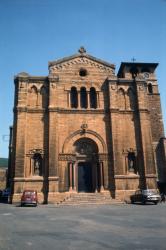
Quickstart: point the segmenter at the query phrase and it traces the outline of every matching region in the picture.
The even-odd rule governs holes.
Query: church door
[[[89,162],[79,162],[78,165],[78,192],[93,192],[93,188],[92,173],[92,164]]]

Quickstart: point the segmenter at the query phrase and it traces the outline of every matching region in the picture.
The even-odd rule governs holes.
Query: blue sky
[[[25,71],[32,75],[48,75],[48,62],[57,59],[77,53],[78,48],[83,45],[86,49],[87,53],[104,60],[116,64],[116,73],[122,61],[130,61],[134,56],[138,62],[159,62],[157,74],[161,98],[164,122],[166,129],[166,25],[166,0],[4,0],[0,0],[0,84],[1,88],[0,95],[0,157],[8,157],[8,144],[9,126],[12,125],[13,119],[14,87],[13,79],[16,74],[20,72]]]

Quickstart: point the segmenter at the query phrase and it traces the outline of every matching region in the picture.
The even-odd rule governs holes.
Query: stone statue
[[[39,175],[40,173],[40,160],[39,159],[35,159],[34,162],[34,173],[35,175]]]
[[[128,167],[130,172],[134,172],[135,166],[135,153],[131,151],[128,153]]]

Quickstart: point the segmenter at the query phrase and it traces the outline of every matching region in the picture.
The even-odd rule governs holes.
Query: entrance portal
[[[89,162],[79,162],[78,165],[78,192],[93,192],[93,187],[92,182],[93,184],[92,175],[92,164]]]

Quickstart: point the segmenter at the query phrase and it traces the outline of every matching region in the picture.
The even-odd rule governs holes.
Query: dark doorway
[[[79,162],[78,165],[78,192],[93,192],[92,177],[92,166],[90,162]]]

